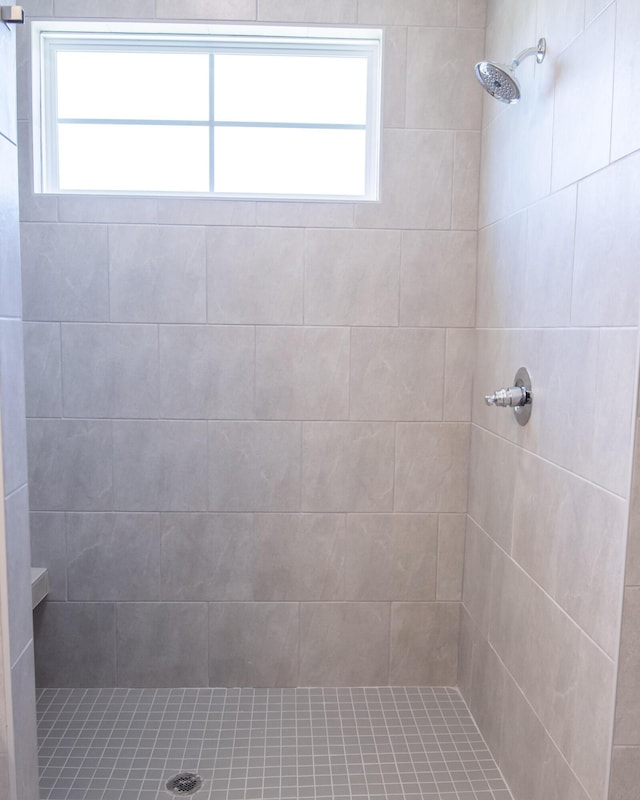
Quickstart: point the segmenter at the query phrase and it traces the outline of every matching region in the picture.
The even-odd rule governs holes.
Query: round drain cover
[[[191,795],[198,791],[202,785],[202,779],[194,773],[185,772],[177,775],[168,780],[166,784],[167,789],[173,796],[186,796]]]

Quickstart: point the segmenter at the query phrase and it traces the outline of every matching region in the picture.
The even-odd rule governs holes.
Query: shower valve
[[[528,400],[528,391],[522,386],[513,386],[506,389],[498,389],[494,394],[485,396],[485,400],[488,406],[493,405],[503,407],[516,407],[525,405]]]
[[[485,396],[485,401],[488,406],[507,407],[512,407],[517,421],[520,425],[525,425],[529,420],[531,413],[532,396],[531,383],[531,378],[526,368],[522,367],[517,371],[513,386],[496,390],[493,394]]]

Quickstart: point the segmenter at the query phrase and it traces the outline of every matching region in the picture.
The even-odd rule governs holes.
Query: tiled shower
[[[27,25],[17,28],[17,123],[1,116],[0,376],[7,566],[0,599],[7,737],[0,736],[0,776],[11,799],[154,800],[168,795],[158,781],[191,766],[205,780],[199,796],[234,800],[421,796],[430,800],[506,800],[508,786],[514,800],[632,800],[640,778],[640,679],[637,627],[637,501],[630,502],[636,401],[640,270],[640,113],[638,103],[640,13],[634,0],[455,0],[95,0],[25,0]],[[49,17],[179,21],[206,20],[382,26],[385,35],[381,203],[372,204],[34,194],[32,173],[29,20]],[[548,40],[547,60],[519,67],[524,99],[510,108],[484,96],[472,73],[480,57],[506,62],[542,35]],[[521,429],[508,411],[485,407],[483,395],[507,384],[524,364],[533,376],[532,422]],[[29,566],[47,566],[51,590],[30,618]],[[21,302],[14,182],[16,151],[20,162]],[[37,788],[33,656],[35,647],[41,786]],[[12,31],[2,25],[2,52],[10,69]]]

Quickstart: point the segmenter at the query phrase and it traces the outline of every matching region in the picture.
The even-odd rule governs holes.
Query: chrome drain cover
[[[195,794],[202,786],[202,779],[196,774],[188,772],[184,772],[173,777],[166,782],[166,788],[173,796],[187,796]]]

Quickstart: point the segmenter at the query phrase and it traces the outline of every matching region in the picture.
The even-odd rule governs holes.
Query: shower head
[[[475,73],[478,80],[487,92],[501,102],[509,104],[517,103],[520,99],[521,95],[520,85],[515,74],[515,70],[524,59],[531,55],[535,55],[537,63],[542,63],[546,53],[546,39],[541,38],[536,46],[523,51],[516,57],[510,65],[506,65],[489,61],[478,62],[475,66]]]

